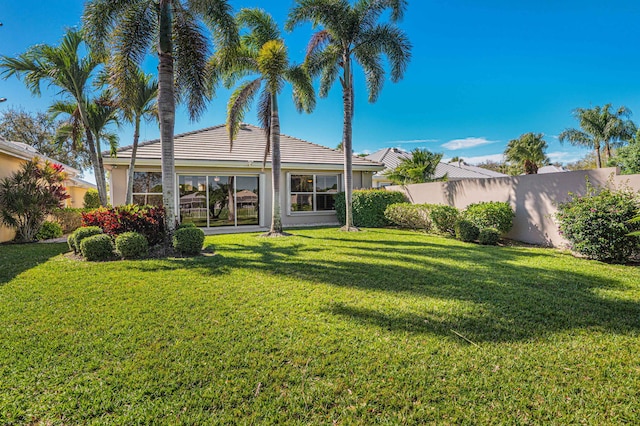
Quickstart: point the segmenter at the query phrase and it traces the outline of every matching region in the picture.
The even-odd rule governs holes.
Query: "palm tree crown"
[[[430,182],[434,180],[437,165],[439,164],[443,156],[443,153],[433,153],[425,149],[417,148],[411,151],[410,157],[402,159],[399,165],[394,169],[385,174],[393,183],[401,185]]]
[[[543,139],[544,135],[540,133],[536,134],[531,132],[522,135],[517,139],[511,140],[508,144],[504,154],[507,161],[515,163],[527,174],[537,174],[539,167],[550,162],[545,153],[548,146],[547,142]]]
[[[320,76],[319,95],[325,97],[337,79],[341,83],[343,97],[343,145],[345,172],[346,224],[344,230],[354,230],[351,210],[352,188],[352,121],[354,109],[353,62],[359,64],[364,71],[369,101],[374,103],[381,92],[385,77],[385,70],[382,58],[386,56],[390,69],[391,79],[395,83],[402,78],[411,56],[411,45],[405,33],[394,24],[402,18],[407,5],[407,0],[358,0],[353,6],[348,0],[298,0],[296,6],[291,10],[286,27],[291,30],[303,22],[311,22],[314,28],[321,27],[312,36],[307,49],[305,64],[312,76]],[[386,11],[390,12],[390,23],[378,23],[379,18]]]

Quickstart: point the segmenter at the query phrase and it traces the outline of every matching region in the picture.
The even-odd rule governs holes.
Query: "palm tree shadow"
[[[46,262],[53,257],[68,252],[69,249],[66,243],[52,243],[50,244],[4,244],[0,246],[0,277],[0,285],[6,284],[14,278],[24,272]]]

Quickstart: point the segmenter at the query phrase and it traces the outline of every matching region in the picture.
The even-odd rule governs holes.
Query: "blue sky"
[[[548,153],[553,161],[572,162],[583,156],[587,151],[558,143],[557,136],[563,129],[577,125],[570,112],[577,107],[588,107],[610,103],[629,107],[640,121],[640,26],[636,24],[640,13],[640,2],[630,0],[606,1],[580,0],[410,0],[406,17],[400,24],[414,44],[413,57],[404,79],[395,85],[388,80],[376,104],[368,104],[362,74],[356,74],[356,97],[354,127],[354,148],[356,152],[372,152],[383,147],[400,147],[408,150],[418,147],[444,153],[445,157],[459,156],[472,162],[499,158],[509,140],[527,132],[543,132],[550,147]],[[67,27],[78,25],[84,1],[78,0],[45,1],[23,0],[19,2],[4,1],[0,7],[0,54],[13,56],[38,43],[56,44]],[[336,86],[327,99],[320,99],[313,115],[301,115],[295,112],[286,91],[281,99],[281,126],[284,133],[332,147],[340,143],[342,132],[342,106],[340,89]],[[0,97],[9,98],[0,108],[19,107],[29,110],[45,110],[56,96],[54,90],[44,91],[42,98],[33,98],[19,80],[0,80]],[[177,113],[176,133],[224,123],[228,91],[220,90],[199,122],[191,123],[183,109]],[[282,23],[294,1],[231,0],[232,7],[263,7]],[[301,62],[312,28],[303,26],[286,35],[290,59]],[[144,140],[158,137],[157,125],[148,125],[141,133]],[[122,145],[130,144],[132,129],[125,127],[119,131]],[[252,110],[246,117],[247,122],[256,123]],[[153,61],[148,61],[147,72],[155,72]]]

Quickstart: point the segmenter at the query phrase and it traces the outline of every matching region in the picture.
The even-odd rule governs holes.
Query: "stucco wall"
[[[595,186],[606,185],[609,180],[615,185],[627,184],[636,191],[640,191],[640,175],[618,175],[615,168],[604,169],[572,172],[485,179],[473,179],[387,187],[388,190],[396,190],[405,192],[412,203],[433,203],[450,205],[462,209],[470,204],[483,201],[502,201],[509,202],[515,211],[514,226],[506,237],[529,243],[553,246],[563,246],[568,242],[561,237],[553,217],[557,210],[555,204],[566,201],[570,192],[582,195],[586,190],[586,177]]]
[[[18,170],[23,161],[15,157],[0,153],[0,179],[10,176],[13,173]],[[4,226],[0,225],[0,242],[4,242],[12,240],[15,236],[15,232],[11,229]]]

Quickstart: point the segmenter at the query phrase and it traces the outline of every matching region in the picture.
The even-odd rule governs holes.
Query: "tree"
[[[614,161],[616,165],[620,166],[622,174],[635,174],[640,173],[640,129],[631,140],[629,144],[618,149]]]
[[[430,182],[435,180],[434,178],[437,166],[441,161],[443,153],[433,153],[425,149],[416,148],[412,150],[410,158],[403,158],[398,166],[385,174],[393,183],[401,185]]]
[[[41,154],[79,170],[84,170],[90,165],[89,156],[85,147],[74,142],[71,138],[61,139],[56,139],[56,131],[61,123],[53,119],[49,115],[42,112],[29,112],[17,109],[10,108],[0,114],[0,137],[10,141],[21,142],[30,145]]]
[[[543,140],[544,135],[540,133],[534,133],[530,132],[522,135],[517,139],[514,139],[509,142],[504,152],[505,159],[516,164],[523,170],[525,174],[537,174],[539,167],[549,164],[549,160],[545,153],[548,147],[547,142]]]
[[[607,159],[611,159],[611,148],[622,144],[622,140],[629,140],[635,132],[635,125],[631,121],[626,119],[631,113],[629,109],[622,105],[616,112],[611,112],[611,104],[607,104],[603,107],[597,106],[591,109],[579,108],[575,109],[573,113],[576,119],[579,121],[580,129],[567,129],[559,135],[560,142],[568,141],[573,145],[588,147],[594,149],[597,168],[602,168],[601,151],[603,143]]]
[[[407,5],[407,0],[358,0],[353,6],[346,0],[297,0],[297,4],[290,12],[286,28],[290,31],[303,22],[311,22],[314,28],[321,27],[311,38],[307,50],[305,64],[312,76],[320,76],[319,95],[325,98],[337,78],[341,84],[343,99],[343,141],[345,185],[346,217],[345,231],[358,230],[353,226],[352,207],[352,122],[354,110],[353,61],[359,64],[364,71],[370,103],[376,101],[382,89],[385,77],[385,73],[382,56],[386,56],[391,70],[391,81],[396,82],[402,78],[411,56],[411,45],[405,33],[395,25],[402,17]],[[379,16],[390,11],[390,23],[378,23]]]
[[[51,213],[53,209],[63,207],[63,201],[69,197],[63,185],[66,176],[62,166],[48,162],[43,163],[36,158],[22,164],[19,170],[0,181],[0,220],[6,225],[16,230],[16,242],[29,242],[34,241],[39,230],[47,215]]]
[[[293,100],[299,112],[310,112],[315,105],[315,96],[310,77],[300,66],[290,64],[286,48],[277,25],[270,15],[259,9],[242,9],[236,17],[240,28],[246,28],[250,31],[241,37],[240,47],[227,52],[222,52],[218,62],[220,71],[228,79],[234,80],[247,75],[256,75],[256,78],[241,83],[233,93],[228,103],[227,125],[231,147],[237,134],[245,113],[256,96],[260,91],[258,106],[258,118],[264,130],[266,140],[264,162],[271,152],[272,182],[272,220],[268,236],[278,236],[283,235],[281,216],[280,181],[281,170],[280,151],[280,125],[278,96],[286,82],[293,86]]]
[[[78,116],[83,125],[88,128],[87,108],[90,82],[93,72],[101,62],[98,57],[89,50],[85,56],[81,57],[79,52],[84,43],[84,33],[72,29],[67,32],[58,46],[44,45],[38,45],[34,46],[18,57],[12,58],[4,56],[0,57],[0,68],[5,79],[15,75],[23,80],[28,89],[35,95],[41,95],[40,85],[44,82],[59,88],[64,96],[73,100],[78,106]],[[107,205],[106,181],[103,168],[101,166],[101,152],[97,150],[92,135],[88,131],[86,141],[102,205]]]
[[[168,246],[176,226],[175,189],[174,134],[176,99],[185,101],[190,117],[194,120],[201,115],[212,92],[207,64],[210,47],[201,25],[201,21],[214,31],[217,41],[224,46],[237,43],[238,34],[227,0],[191,0],[186,2],[178,0],[89,0],[86,5],[83,20],[93,48],[102,53],[110,52],[112,72],[111,83],[121,92],[127,90],[129,82],[150,50],[156,51],[158,56],[158,116],[160,127],[162,170],[163,202],[166,214],[166,242]]]

